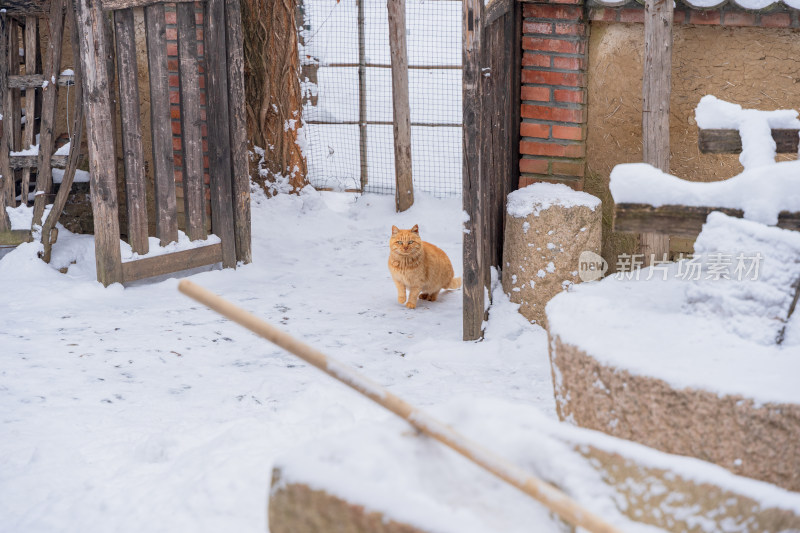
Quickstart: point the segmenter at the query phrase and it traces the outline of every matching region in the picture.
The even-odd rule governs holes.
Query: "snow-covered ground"
[[[176,279],[105,288],[95,281],[93,237],[73,235],[61,227],[51,266],[36,258],[38,243],[23,244],[0,261],[0,532],[266,531],[266,508],[272,460],[288,450],[390,415],[328,377],[176,292]],[[242,268],[196,273],[191,279],[347,363],[418,406],[436,406],[459,399],[492,398],[537,407],[554,418],[553,395],[544,330],[527,323],[497,290],[484,342],[461,342],[461,291],[449,293],[412,311],[398,304],[386,264],[391,226],[409,227],[419,223],[422,236],[445,250],[461,275],[461,199],[435,199],[418,194],[414,208],[396,215],[392,196],[351,196],[305,190],[300,196],[280,195],[269,200],[255,192],[253,204],[253,263]],[[55,269],[70,266],[65,275]]]

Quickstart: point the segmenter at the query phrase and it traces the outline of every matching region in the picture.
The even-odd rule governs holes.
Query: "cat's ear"
[[[392,229],[392,235],[394,235],[399,232],[399,229],[395,226],[393,224]]]
[[[411,229],[410,231],[414,233],[419,234],[419,229],[418,225],[414,225]]]

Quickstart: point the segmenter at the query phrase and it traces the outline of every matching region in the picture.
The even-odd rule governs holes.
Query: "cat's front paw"
[[[410,301],[405,304],[407,308],[411,309],[415,309],[416,307],[416,303]]]
[[[406,302],[406,297],[404,296],[398,296],[397,300],[399,304],[405,304]]]

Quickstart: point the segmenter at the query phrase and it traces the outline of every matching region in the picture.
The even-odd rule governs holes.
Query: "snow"
[[[800,314],[795,313],[788,322],[786,318],[794,291],[793,283],[800,278],[800,234],[712,212],[697,241],[696,251],[702,258],[664,265],[657,273],[655,267],[643,269],[636,275],[628,274],[609,277],[599,282],[575,285],[570,293],[559,294],[546,306],[550,333],[608,364],[637,374],[662,379],[677,388],[696,388],[724,395],[741,395],[759,402],[800,403],[796,377],[800,374]],[[737,256],[744,255],[746,268],[755,262],[748,259],[760,256],[757,273],[736,272]],[[731,259],[725,273],[731,279],[714,279],[713,265],[724,257]],[[701,266],[699,279],[687,274],[692,261]],[[643,345],[647,347],[647,357],[641,357]],[[782,334],[784,338],[781,345],[776,342]]]
[[[191,241],[185,232],[178,230],[178,242],[173,241],[164,246],[160,246],[160,240],[156,237],[149,237],[148,253],[144,254],[140,254],[133,252],[131,247],[128,243],[120,242],[122,263],[156,256],[208,246],[221,242],[220,238],[214,234],[210,235],[204,240]]]
[[[524,218],[530,215],[539,216],[539,213],[553,206],[571,207],[582,206],[588,207],[594,211],[601,203],[599,199],[587,193],[577,191],[563,184],[536,183],[514,191],[507,196],[507,213],[516,218]]]
[[[740,209],[744,211],[744,218],[770,225],[776,225],[780,211],[800,212],[800,161],[787,161],[747,170],[734,177],[719,182],[689,182],[664,172],[650,165],[643,163],[620,164],[611,171],[610,188],[615,203],[642,203],[658,207],[666,205],[698,206]]]
[[[219,531],[264,532],[270,472],[275,457],[322,437],[351,429],[361,423],[386,420],[388,414],[333,379],[176,292],[176,279],[103,288],[96,280],[92,235],[74,235],[61,226],[50,266],[37,258],[40,243],[24,243],[0,259],[0,343],[3,360],[0,377],[0,531],[63,532]],[[479,395],[535,406],[554,418],[554,404],[545,332],[526,321],[500,291],[496,290],[484,342],[461,341],[461,292],[450,292],[411,311],[398,304],[386,263],[391,225],[407,228],[419,223],[422,237],[446,251],[460,276],[462,206],[459,199],[436,199],[417,193],[412,209],[396,215],[392,196],[319,193],[307,187],[299,197],[280,194],[270,199],[253,192],[253,263],[237,268],[196,273],[191,279],[363,373],[380,385],[420,407],[436,406],[455,397]],[[447,470],[441,470],[429,483],[439,483]]]
[[[442,533],[503,532],[512,533],[530,531],[531,524],[538,524],[536,530],[557,530],[557,524],[541,505],[429,438],[418,436],[401,420],[391,419],[381,423],[365,424],[347,432],[313,441],[278,458],[277,463],[281,470],[280,488],[290,483],[302,483],[382,513],[387,518],[405,522],[423,529]],[[620,496],[600,480],[600,473],[576,449],[591,447],[631,459],[648,468],[664,470],[698,484],[715,485],[748,497],[762,507],[776,507],[800,513],[800,495],[757,481],[734,475],[720,467],[691,458],[665,454],[638,444],[554,421],[534,407],[495,398],[463,396],[431,408],[432,415],[473,441],[486,447],[489,455],[496,453],[510,460],[523,470],[559,487],[583,505],[624,531],[658,531],[652,527],[632,522],[620,514],[618,507]],[[703,516],[687,502],[681,510],[705,522],[700,531],[716,531],[713,509]],[[654,478],[648,481],[656,488],[667,489]],[[673,506],[666,501],[661,508]]]
[[[90,182],[90,173],[87,171],[76,169],[75,174],[73,179],[73,183],[86,183]],[[52,171],[53,183],[58,184],[62,183],[65,170],[57,168],[53,168]]]
[[[10,152],[10,156],[31,156],[38,155],[39,151],[39,145],[35,144],[30,146],[26,149],[19,151],[14,151]]]

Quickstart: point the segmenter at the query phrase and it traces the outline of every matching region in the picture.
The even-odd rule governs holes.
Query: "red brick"
[[[557,69],[570,70],[584,70],[584,62],[582,58],[574,57],[564,57],[558,56],[553,58],[553,67]]]
[[[585,156],[585,146],[582,144],[561,144],[533,141],[520,141],[520,153],[527,155],[580,158]]]
[[[525,52],[522,57],[522,66],[541,67],[551,67],[551,56],[547,55],[529,53]]]
[[[551,89],[548,87],[537,87],[523,86],[521,89],[521,100],[526,101],[532,101],[549,102]]]
[[[176,16],[176,12],[174,11],[167,11],[165,14],[166,24],[170,24],[173,25],[177,24]]]
[[[177,59],[168,59],[167,63],[167,67],[168,71],[174,72],[178,72],[179,68],[179,64]]]
[[[575,54],[582,54],[585,49],[585,43],[581,41],[554,39],[531,37],[523,37],[522,42],[522,46],[524,50],[553,52]]]
[[[586,31],[586,26],[583,24],[561,23],[555,23],[555,33],[562,35],[577,35],[584,36]]]
[[[181,168],[182,168],[182,157],[179,155],[175,155],[174,153],[173,158],[173,163],[174,167]]]
[[[582,161],[575,162],[571,161],[552,161],[552,174],[556,175],[560,175],[580,177],[584,177],[585,163]]]
[[[170,87],[179,87],[179,77],[177,74],[173,74],[168,77]]]
[[[575,103],[584,103],[584,97],[585,95],[584,90],[580,89],[576,90],[566,89],[555,89],[554,92],[554,98],[556,102]]]
[[[167,46],[167,55],[170,56],[177,56],[178,54],[177,43],[168,43]]]
[[[523,104],[521,106],[521,117],[526,118],[563,122],[582,123],[585,121],[585,114],[583,109],[577,109],[559,108],[547,106]]]
[[[195,15],[196,19],[196,24],[198,25],[202,25],[203,21],[203,12],[202,10],[200,11],[196,11]]]
[[[180,96],[178,91],[170,91],[169,96],[169,100],[171,104],[179,104],[180,102]]]
[[[204,44],[202,43],[198,43],[197,48],[197,54],[200,56],[204,56]]]
[[[629,9],[621,9],[619,15],[619,22],[626,23],[644,23],[644,11],[641,9],[631,8]]]
[[[527,17],[553,19],[577,20],[581,18],[582,10],[580,7],[571,7],[548,4],[526,4],[523,5],[523,17]]]
[[[589,11],[589,19],[594,21],[605,22],[614,22],[617,20],[617,16],[618,10],[611,8],[591,8]]]
[[[526,123],[522,122],[520,128],[521,136],[526,137],[549,138],[550,134],[550,126],[545,124]]]
[[[177,39],[177,28],[172,28],[168,27],[167,29],[166,27],[166,39],[169,41],[176,41]]]
[[[181,107],[172,105],[170,110],[171,116],[172,119],[175,120],[180,119],[180,108]]]
[[[755,14],[751,13],[741,12],[728,12],[724,14],[724,25],[729,26],[751,26],[755,25]]]
[[[564,126],[554,125],[552,129],[552,135],[554,139],[573,140],[583,140],[583,127],[575,126]]]
[[[181,138],[179,137],[173,137],[172,141],[173,145],[173,150],[178,151],[180,151],[182,147],[181,142]]]
[[[679,10],[673,12],[673,24],[683,24],[685,20],[685,11]]]
[[[583,86],[585,81],[585,77],[583,73],[569,73],[548,71],[530,70],[522,70],[522,81],[523,83],[578,87]]]
[[[174,120],[171,123],[172,131],[173,135],[180,135],[181,133],[181,126],[180,121]]]
[[[721,22],[721,17],[720,12],[716,10],[708,11],[700,11],[694,10],[690,12],[690,17],[689,24],[708,25],[719,25]]]
[[[522,30],[524,34],[549,34],[553,33],[553,24],[549,22],[540,22],[532,20],[525,20],[523,24],[523,30]]]
[[[774,28],[785,28],[791,26],[791,15],[788,13],[777,13],[773,14],[763,14],[761,17],[761,26],[765,27]]]
[[[175,169],[174,172],[174,178],[176,182],[182,183],[183,179],[183,174],[181,170],[179,169]]]
[[[519,179],[519,189],[535,183],[545,183],[564,184],[578,191],[583,191],[584,180],[579,178],[568,178],[546,177],[539,177],[521,176]]]
[[[545,159],[532,159],[522,158],[519,163],[520,171],[524,173],[545,174],[549,174],[549,160]]]

